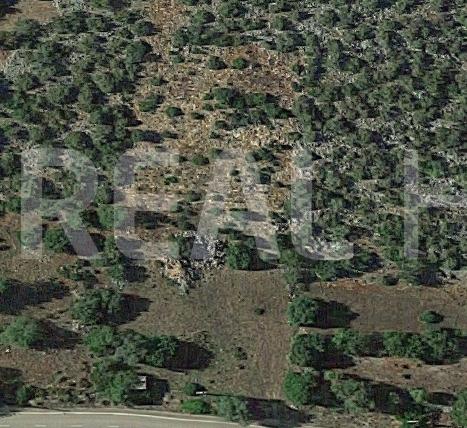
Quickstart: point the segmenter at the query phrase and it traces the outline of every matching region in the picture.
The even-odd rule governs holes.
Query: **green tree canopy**
[[[16,318],[9,324],[6,327],[0,335],[0,342],[6,345],[27,348],[33,345],[44,336],[37,321],[28,317],[22,316]]]
[[[289,324],[297,326],[312,326],[316,323],[319,310],[319,301],[306,296],[302,296],[294,299],[289,305],[287,311],[287,316]]]
[[[318,385],[318,373],[309,371],[302,373],[293,372],[289,371],[284,379],[283,388],[286,398],[295,405],[306,405],[312,403],[313,394],[315,389]]]
[[[465,389],[457,396],[452,408],[451,416],[454,422],[458,427],[463,428],[467,428],[467,389]]]

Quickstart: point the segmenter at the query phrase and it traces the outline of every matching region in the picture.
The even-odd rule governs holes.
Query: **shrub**
[[[163,101],[164,97],[160,95],[156,94],[157,95],[152,95],[147,97],[141,101],[139,103],[139,109],[143,112],[154,112],[160,105]]]
[[[104,398],[108,399],[114,404],[121,404],[127,402],[131,391],[138,383],[138,376],[134,369],[124,364],[106,359],[96,362],[91,373],[91,381],[93,382],[96,392]]]
[[[201,166],[206,165],[210,163],[209,158],[200,154],[195,154],[192,159],[192,163],[197,166]]]
[[[195,396],[198,391],[202,391],[203,390],[202,386],[196,383],[190,382],[189,382],[184,385],[183,390],[182,390],[184,394],[191,396]]]
[[[63,252],[69,247],[70,243],[68,238],[62,228],[50,228],[45,231],[44,238],[44,246],[49,250],[56,252]]]
[[[125,218],[126,214],[123,208],[114,206],[109,204],[110,205],[102,204],[104,205],[99,205],[96,211],[98,218],[100,224],[103,229],[109,230],[115,227],[121,225]]]
[[[375,404],[371,397],[369,389],[364,381],[362,381],[351,379],[343,379],[340,374],[333,372],[326,372],[325,377],[331,384],[331,390],[337,399],[342,403],[344,410],[350,413],[359,413],[366,410],[374,409]]]
[[[453,405],[451,413],[451,417],[454,421],[455,425],[461,428],[467,428],[467,388],[457,395],[456,399]]]
[[[246,400],[242,398],[233,396],[223,396],[218,398],[216,403],[217,413],[219,416],[223,417],[229,421],[236,422],[243,424],[247,424],[247,423],[250,418],[250,413],[248,409]]]
[[[9,281],[3,278],[0,278],[0,296],[4,294],[9,290],[11,285]]]
[[[17,346],[27,348],[33,345],[44,336],[38,323],[34,319],[23,316],[17,318],[8,325],[0,335],[0,342],[9,346]]]
[[[285,17],[281,15],[280,15],[273,17],[272,24],[272,28],[277,29],[275,30],[283,31],[289,29],[290,25],[290,21]]]
[[[312,326],[316,323],[319,310],[319,303],[317,300],[304,296],[296,298],[288,305],[287,314],[289,324],[297,326]]]
[[[323,336],[319,334],[309,334],[305,335],[298,335],[294,337],[289,357],[291,363],[303,367],[319,366],[325,359],[326,342]]]
[[[214,22],[215,21],[215,17],[212,13],[208,11],[203,9],[198,9],[200,10],[196,10],[192,16],[192,23],[196,26],[198,26]]]
[[[119,334],[119,339],[114,350],[113,359],[127,365],[135,365],[144,362],[144,359],[147,353],[146,346],[147,338],[143,335],[130,330]]]
[[[71,309],[73,318],[78,320],[85,325],[94,325],[113,320],[121,315],[123,307],[123,300],[120,293],[111,289],[97,289],[93,290],[87,290],[73,305]]]
[[[162,335],[148,338],[145,344],[145,348],[147,352],[145,359],[145,363],[154,367],[162,367],[166,366],[169,361],[175,356],[179,345],[178,339],[172,336],[166,336]]]
[[[155,86],[160,86],[166,83],[165,79],[162,76],[158,75],[150,79],[150,83]]]
[[[432,324],[440,323],[444,318],[441,314],[437,313],[438,312],[427,310],[429,311],[425,311],[420,315],[419,320],[425,323]]]
[[[210,56],[207,62],[207,67],[212,70],[221,70],[226,68],[226,65],[223,60],[219,57],[215,56]]]
[[[68,147],[77,150],[82,150],[87,149],[92,147],[92,141],[90,137],[87,133],[79,131],[75,131],[69,133],[64,139],[64,144]]]
[[[143,41],[132,41],[126,49],[126,61],[130,63],[138,63],[142,62],[145,56],[152,50],[151,46],[147,43]]]
[[[314,389],[318,386],[317,378],[317,374],[313,372],[298,373],[294,372],[288,372],[284,380],[283,387],[284,392],[287,399],[296,406],[310,404],[312,401]]]
[[[429,331],[421,335],[397,332],[385,332],[383,335],[383,343],[386,354],[390,356],[396,356],[410,358],[416,358],[429,363],[440,363],[451,360],[457,356],[459,352],[459,341],[457,335],[451,331],[445,330]]]
[[[245,14],[246,13],[246,9],[245,8],[239,0],[225,0],[225,1],[221,3],[218,10],[221,16],[228,18],[233,17],[239,17]]]
[[[23,407],[27,405],[32,398],[33,400],[35,393],[35,391],[33,387],[25,385],[22,385],[17,389],[16,394],[16,404]]]
[[[250,248],[242,242],[238,242],[230,241],[227,248],[226,253],[226,260],[227,264],[231,269],[240,270],[246,270],[250,269],[253,261],[252,256],[252,249]]]
[[[141,37],[144,36],[148,36],[153,34],[155,30],[154,26],[151,22],[147,21],[139,21],[135,23],[130,27],[130,28],[132,32],[133,33],[137,36]]]
[[[194,6],[198,4],[199,2],[199,0],[178,0],[183,4],[189,6]]]
[[[187,400],[182,402],[181,407],[181,411],[185,413],[196,414],[207,414],[211,413],[211,406],[206,401],[198,399],[194,399],[190,400]]]
[[[114,350],[120,341],[119,336],[115,329],[109,326],[99,326],[92,329],[85,337],[84,342],[91,352],[97,356],[101,356],[109,354],[110,352]]]
[[[349,355],[362,355],[368,353],[371,342],[369,337],[357,331],[352,330],[348,329],[339,329],[333,336],[331,341],[335,348],[339,351]]]
[[[183,111],[178,107],[170,106],[168,107],[167,107],[165,111],[168,117],[173,118],[178,117],[183,115]]]
[[[237,58],[235,58],[232,62],[232,68],[240,70],[242,70],[248,67],[249,64],[247,60],[241,57]]]
[[[47,92],[48,98],[53,103],[62,105],[72,103],[76,97],[77,93],[76,88],[63,84],[56,84],[58,85],[51,86]]]

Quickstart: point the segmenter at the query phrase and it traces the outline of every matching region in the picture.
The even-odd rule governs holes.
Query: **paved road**
[[[187,415],[168,414],[163,412],[154,412],[112,411],[98,411],[88,410],[64,412],[32,410],[30,411],[22,411],[0,418],[0,428],[204,428],[233,428],[238,425],[232,423],[220,421],[219,419],[208,417],[199,417]]]

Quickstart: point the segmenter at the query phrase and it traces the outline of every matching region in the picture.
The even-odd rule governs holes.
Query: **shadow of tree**
[[[213,357],[213,353],[205,348],[193,342],[179,341],[178,348],[176,354],[166,365],[169,369],[176,371],[180,371],[196,369],[204,369],[208,367]]]
[[[329,328],[342,328],[349,327],[351,321],[357,318],[359,314],[352,311],[350,309],[347,305],[336,301],[330,301],[328,302],[323,300],[317,299],[319,302],[319,307],[317,316],[317,320],[314,326],[318,328],[326,329]]]
[[[22,371],[14,368],[0,367],[0,403],[12,404],[16,404],[16,392],[18,388],[22,385]]]
[[[143,282],[148,278],[147,269],[143,266],[141,266],[133,264],[129,264],[125,265],[125,278],[128,282],[132,283],[139,282]]]
[[[252,398],[247,398],[248,402],[248,407],[252,420],[261,426],[275,428],[292,428],[299,427],[308,422],[310,422],[310,417],[305,413],[299,410],[293,409],[287,406],[286,403],[280,400],[264,400]]]
[[[114,319],[108,320],[113,323],[118,324],[123,324],[134,320],[142,313],[148,311],[150,304],[150,300],[136,295],[129,294],[122,295],[123,300],[122,305],[122,309],[118,315]]]
[[[18,9],[14,7],[16,5],[17,1],[18,0],[2,0],[2,1],[0,5],[0,20],[6,16],[8,14],[14,13],[18,12]]]
[[[129,401],[134,405],[162,405],[164,396],[170,391],[168,380],[164,379],[155,378],[154,376],[141,374],[146,377],[146,390],[138,391],[132,391],[130,394]]]
[[[19,282],[12,281],[9,288],[2,296],[0,303],[0,312],[12,315],[16,315],[27,306],[31,305],[35,305],[51,301],[53,299],[61,299],[70,293],[69,291],[59,283],[51,282],[46,282],[36,283],[32,285],[23,284]]]
[[[428,402],[435,405],[446,406],[452,406],[455,400],[455,396],[452,394],[444,392],[432,392],[428,394]]]
[[[42,340],[38,341],[34,348],[39,350],[56,349],[73,349],[80,339],[77,334],[67,329],[65,329],[56,325],[53,322],[46,320],[41,321],[41,327],[43,331],[44,335]]]

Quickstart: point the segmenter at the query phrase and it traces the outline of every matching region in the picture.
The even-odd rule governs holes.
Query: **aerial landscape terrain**
[[[225,427],[230,423],[268,427],[375,428],[467,427],[467,251],[466,214],[467,8],[459,0],[0,0],[0,427]]]

